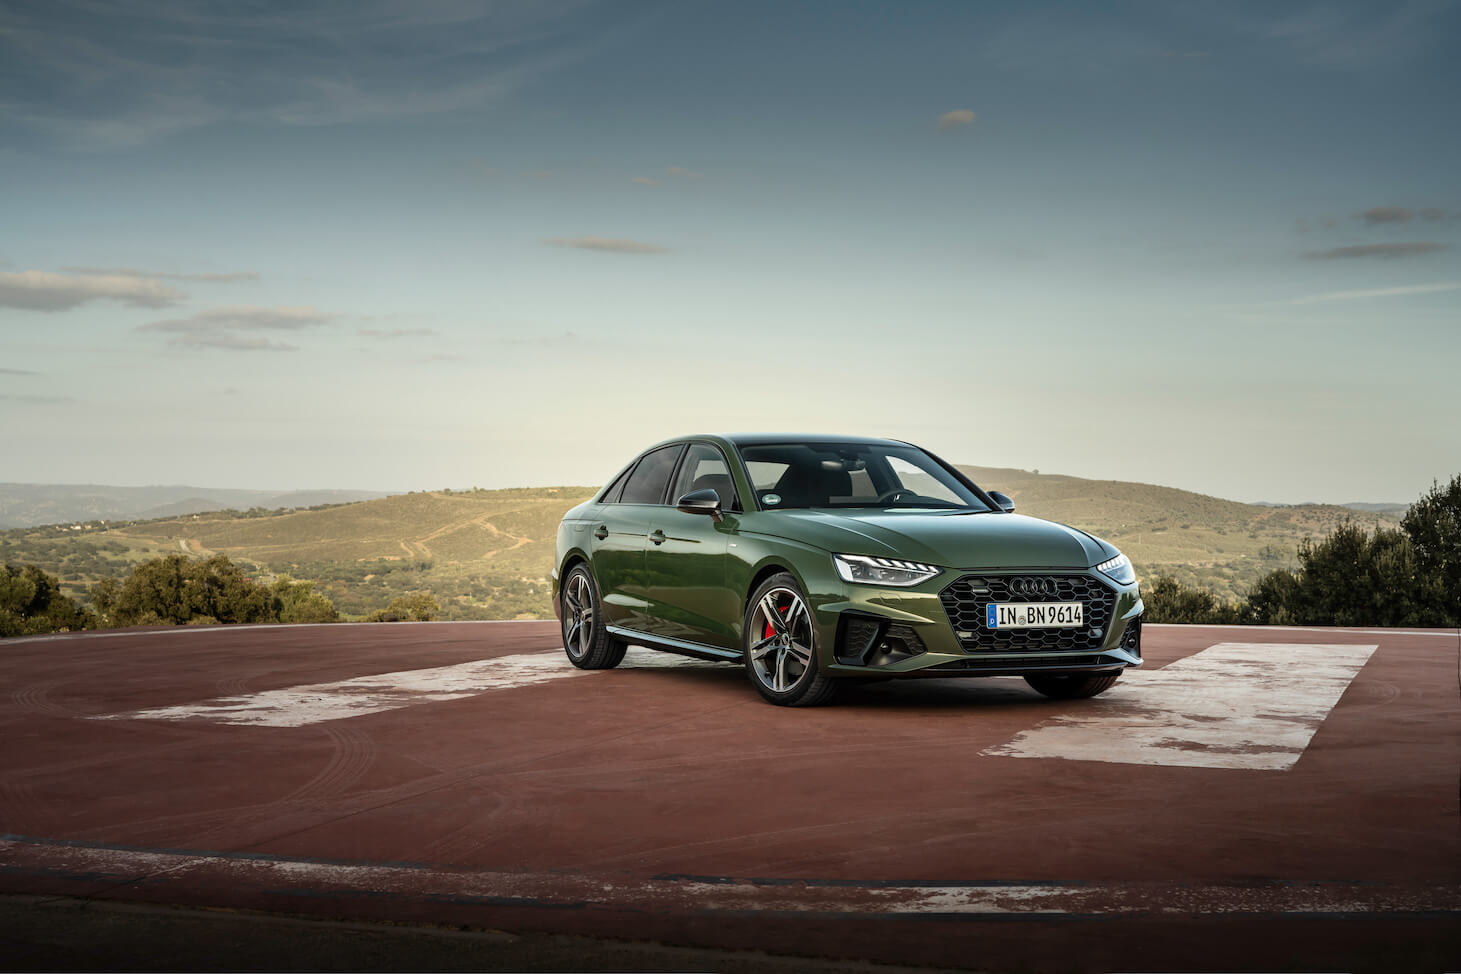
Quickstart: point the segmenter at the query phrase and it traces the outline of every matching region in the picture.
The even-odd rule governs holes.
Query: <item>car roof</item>
[[[720,438],[739,446],[779,444],[846,444],[850,443],[871,444],[886,446],[904,446],[909,445],[904,441],[876,437],[823,434],[804,434],[784,433],[735,433],[719,434]]]

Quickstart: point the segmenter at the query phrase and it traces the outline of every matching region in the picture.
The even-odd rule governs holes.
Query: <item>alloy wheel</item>
[[[777,587],[767,592],[761,599],[752,615],[752,641],[749,651],[753,671],[764,686],[778,693],[785,692],[796,686],[812,667],[812,631],[810,614],[801,596],[789,588]]]
[[[594,626],[594,602],[592,588],[585,572],[579,571],[573,574],[564,590],[564,611],[563,620],[565,649],[573,659],[581,659],[590,650]]]

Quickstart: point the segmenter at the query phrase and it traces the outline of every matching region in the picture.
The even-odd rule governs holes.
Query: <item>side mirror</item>
[[[692,514],[701,514],[708,515],[718,520],[722,513],[721,502],[717,491],[711,487],[686,493],[678,499],[676,506],[679,511]]]
[[[1015,508],[1013,500],[1004,493],[997,491],[987,491],[989,497],[995,501],[1004,512],[1013,512]]]

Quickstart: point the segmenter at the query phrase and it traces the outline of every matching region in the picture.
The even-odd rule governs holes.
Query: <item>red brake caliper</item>
[[[774,632],[774,628],[769,621],[765,624],[765,629],[763,633],[763,639],[770,638]],[[786,606],[777,610],[781,615],[785,616],[789,610],[790,606]]]

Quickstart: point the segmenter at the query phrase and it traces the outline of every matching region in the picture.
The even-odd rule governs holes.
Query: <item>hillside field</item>
[[[84,598],[88,587],[100,577],[125,575],[135,563],[167,553],[223,554],[255,572],[314,580],[347,617],[361,617],[407,591],[427,589],[441,602],[443,619],[550,618],[549,584],[556,527],[564,511],[593,495],[597,487],[564,487],[497,490],[423,491],[316,509],[260,513],[214,512],[117,524],[95,521],[0,531],[0,563],[34,563],[60,577],[67,593]],[[1397,523],[1392,515],[1324,505],[1270,506],[1244,504],[1171,488],[995,468],[963,467],[983,487],[1005,491],[1016,501],[1017,511],[1067,523],[1104,537],[1125,550],[1145,579],[1166,573],[1230,599],[1239,596],[1263,574],[1277,567],[1294,567],[1298,539],[1323,537],[1347,517],[1368,528]]]

